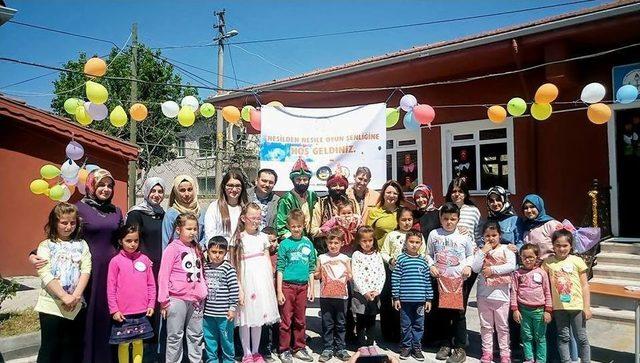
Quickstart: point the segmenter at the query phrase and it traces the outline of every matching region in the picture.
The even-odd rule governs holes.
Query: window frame
[[[512,117],[508,117],[503,123],[495,124],[488,119],[451,123],[441,125],[441,151],[443,159],[441,173],[442,177],[443,195],[447,192],[448,186],[453,177],[451,161],[452,161],[451,148],[459,146],[476,146],[475,157],[477,188],[481,188],[481,177],[480,146],[490,144],[507,143],[507,161],[509,169],[508,178],[509,192],[514,195],[516,194],[516,171],[515,158],[514,135],[514,123]],[[479,139],[480,130],[501,129],[506,128],[506,138],[483,140]],[[453,141],[454,135],[473,134],[474,136],[472,140],[463,140]],[[475,196],[486,195],[487,190],[479,189],[470,190],[470,194]]]
[[[205,136],[201,136],[197,138],[197,159],[199,160],[210,159],[214,157],[216,149],[216,145],[215,139],[210,136],[211,135],[207,135]],[[203,139],[210,139],[211,141],[211,147],[210,154],[208,155],[201,155],[201,152],[206,149],[202,148],[201,145],[201,140]]]
[[[199,190],[198,197],[211,197],[211,196],[215,197],[216,186],[215,183],[215,177],[213,176],[198,176],[200,177],[196,177],[196,183],[198,183],[198,188]],[[213,187],[213,190],[209,193],[204,193],[208,191],[202,189],[204,188],[200,188],[200,181],[203,180],[205,185],[208,185],[208,179],[211,179],[211,183]]]
[[[176,139],[176,159],[179,159],[186,158],[186,137],[184,136],[177,136]],[[182,143],[182,145],[179,144]]]
[[[422,183],[423,172],[422,171],[423,167],[422,162],[423,162],[422,155],[422,140],[421,142],[422,129],[416,130],[399,129],[397,130],[387,130],[386,134],[387,142],[392,141],[393,143],[392,148],[386,148],[386,155],[391,155],[391,160],[392,180],[395,180],[400,183],[396,178],[398,174],[398,167],[397,152],[416,151],[417,157],[416,163],[417,167],[417,184]],[[407,145],[399,146],[401,141],[407,141],[409,140],[413,140],[416,142],[412,145]],[[412,191],[410,192],[405,191],[403,194],[406,196],[412,196]],[[386,164],[385,166],[385,176],[386,174]]]

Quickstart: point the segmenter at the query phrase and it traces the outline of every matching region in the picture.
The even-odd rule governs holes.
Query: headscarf
[[[299,158],[294,164],[290,173],[290,178],[292,181],[297,177],[302,176],[306,176],[310,178],[311,178],[312,174],[310,170],[305,162],[302,158]]]
[[[499,221],[511,216],[515,215],[513,208],[508,198],[509,194],[507,190],[500,186],[494,186],[489,189],[486,195],[489,219],[497,220]],[[489,203],[489,197],[493,194],[498,196],[503,204],[502,208],[498,211],[494,211],[490,208]]]
[[[82,202],[95,208],[102,212],[108,213],[109,212],[115,212],[116,210],[115,206],[111,203],[115,189],[115,180],[109,171],[100,168],[92,171],[88,174],[85,185],[86,195],[82,200]],[[97,184],[105,178],[110,178],[113,183],[112,194],[107,200],[101,200],[96,196]]]
[[[185,213],[190,212],[194,214],[199,217],[200,215],[200,210],[198,200],[198,186],[190,175],[182,174],[175,177],[169,199],[169,207],[172,207],[181,213]],[[190,182],[193,188],[194,197],[192,201],[188,204],[182,200],[180,198],[178,191],[179,184],[185,181]]]
[[[546,212],[543,199],[539,196],[535,194],[529,194],[524,197],[522,204],[523,208],[526,202],[529,202],[535,206],[538,211],[538,216],[533,220],[523,217],[522,227],[522,231],[525,232],[544,224],[549,221],[554,220],[554,218],[548,215]]]
[[[419,184],[414,188],[413,192],[413,196],[414,200],[415,200],[418,194],[421,193],[425,195],[426,195],[428,201],[427,204],[426,211],[432,211],[437,210],[435,204],[431,187],[428,186],[424,184]]]
[[[163,189],[163,194],[165,190],[164,180],[159,177],[151,177],[146,179],[142,186],[143,200],[138,204],[132,207],[129,212],[136,210],[140,211],[143,213],[151,216],[162,215],[164,214],[164,210],[161,205],[153,203],[149,198],[152,189],[157,185],[158,185]]]

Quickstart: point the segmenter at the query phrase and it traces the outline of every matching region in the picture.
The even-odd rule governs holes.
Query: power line
[[[237,88],[239,88],[239,85],[237,80],[235,68],[232,56],[231,48],[229,47],[228,49],[230,61],[232,68],[232,72],[233,72],[236,85]]]
[[[170,64],[177,69],[181,70],[183,72],[190,78],[196,81],[198,81],[198,80],[211,85],[215,85],[210,81],[195,74],[171,62],[165,58],[157,55],[152,52],[148,52],[152,55],[151,56],[157,59]]]
[[[7,22],[27,27],[31,27],[33,28],[47,31],[76,37],[88,39],[92,40],[111,44],[117,48],[120,49],[117,44],[112,41],[108,40],[80,34],[70,32],[37,25],[25,23],[14,20],[10,20]]]
[[[256,53],[251,52],[240,46],[235,44],[230,44],[230,45],[238,48],[251,55],[255,56],[260,59],[269,64],[277,68],[293,74],[295,74],[295,72],[286,68],[280,66],[270,61],[261,55]]]

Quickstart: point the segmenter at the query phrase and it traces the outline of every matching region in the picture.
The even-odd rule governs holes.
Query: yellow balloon
[[[30,189],[32,193],[37,194],[42,194],[49,188],[49,184],[45,180],[41,179],[35,179],[37,180],[33,180],[30,184]]]
[[[229,122],[234,124],[238,122],[239,121],[241,116],[240,112],[237,107],[233,106],[224,106],[222,110],[222,114],[224,119]]]
[[[552,107],[550,104],[546,103],[541,104],[537,103],[533,103],[531,107],[531,114],[533,118],[540,121],[548,119],[552,113]]]
[[[275,107],[279,107],[284,108],[284,106],[281,102],[277,101],[272,101],[266,104],[269,106]]]
[[[607,105],[602,103],[596,103],[589,106],[587,111],[587,115],[590,121],[595,124],[603,124],[607,122],[611,118],[612,112],[611,108]]]
[[[51,179],[56,177],[60,175],[60,169],[56,166],[48,164],[41,167],[40,172],[41,176],[45,179]]]
[[[487,112],[488,118],[494,123],[498,124],[504,122],[506,118],[507,114],[506,109],[505,111],[504,107],[498,105],[494,105],[489,108]]]
[[[102,104],[106,102],[108,98],[108,92],[106,88],[100,84],[92,81],[86,81],[86,93],[87,97],[92,103],[97,104]]]
[[[77,107],[74,115],[76,119],[81,125],[86,126],[92,123],[93,120],[86,110],[83,105]]]
[[[84,68],[84,73],[87,75],[97,77],[103,76],[106,72],[107,66],[106,62],[100,58],[96,57],[93,57],[86,62]]]
[[[547,104],[553,102],[558,96],[558,88],[554,84],[550,83],[546,83],[541,85],[536,92],[534,97],[535,103],[542,104]]]
[[[122,127],[127,124],[128,119],[127,115],[125,111],[122,106],[117,106],[111,111],[110,116],[110,121],[113,126],[118,127]]]
[[[188,127],[193,125],[195,120],[195,114],[191,107],[182,107],[179,112],[177,118],[178,116],[178,123],[184,127]]]
[[[132,119],[136,121],[143,121],[148,115],[148,111],[145,105],[144,105],[140,103],[136,103],[131,106],[129,112],[131,116]]]

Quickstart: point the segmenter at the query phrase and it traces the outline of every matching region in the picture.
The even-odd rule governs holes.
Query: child
[[[234,358],[234,321],[238,301],[239,289],[237,275],[231,264],[225,259],[228,249],[228,242],[224,236],[214,236],[208,241],[207,254],[208,260],[204,267],[204,274],[208,289],[208,293],[204,308],[203,331],[207,358],[206,362],[213,362],[234,363]],[[218,347],[221,351],[220,359],[218,353]]]
[[[234,262],[239,275],[240,293],[240,306],[236,319],[236,324],[239,328],[240,341],[243,349],[243,363],[252,362],[261,363],[265,360],[259,353],[259,348],[262,326],[272,324],[279,320],[278,310],[275,291],[273,284],[273,272],[269,256],[269,239],[267,235],[259,231],[261,220],[261,209],[256,203],[252,202],[243,207],[237,229],[233,237],[236,243]]]
[[[406,239],[404,252],[398,258],[392,274],[392,292],[394,308],[401,312],[402,341],[401,346],[400,359],[407,359],[410,355],[419,361],[424,361],[421,346],[421,341],[424,329],[424,320],[425,312],[431,311],[431,301],[433,297],[430,277],[428,273],[429,268],[427,263],[420,251],[423,247],[423,239],[420,231],[412,229],[406,232]]]
[[[407,237],[407,233],[412,230],[414,224],[413,213],[409,208],[401,207],[397,213],[397,221],[398,226],[396,230],[388,233],[383,243],[380,253],[384,261],[389,264],[389,268],[393,269],[400,254],[404,251],[405,245],[405,241]],[[420,247],[419,254],[423,256],[425,255],[426,248],[425,243],[422,243]]]
[[[109,310],[114,322],[112,326],[109,344],[118,344],[118,359],[120,363],[129,363],[129,345],[132,345],[133,363],[141,363],[143,358],[143,340],[154,336],[153,329],[147,317],[153,316],[156,297],[156,286],[153,273],[151,260],[139,251],[139,225],[124,225],[117,231],[117,239],[121,249],[119,253],[110,260],[107,281],[107,294]]]
[[[316,252],[312,242],[302,235],[305,224],[305,215],[300,209],[294,209],[287,215],[287,228],[291,232],[291,236],[283,240],[280,244],[278,251],[277,278],[277,294],[281,317],[279,344],[280,358],[283,363],[292,363],[291,344],[291,334],[293,329],[294,343],[293,349],[295,357],[304,361],[312,362],[313,359],[306,350],[305,332],[306,328],[306,299],[314,301],[314,273],[316,262]]]
[[[267,362],[275,362],[275,360],[272,356],[272,351],[277,353],[279,346],[278,342],[279,340],[279,323],[274,323],[262,329],[261,340],[259,350],[260,353]],[[276,282],[277,258],[277,252],[279,244],[276,230],[273,228],[268,226],[262,229],[262,233],[267,234],[269,241],[269,251],[273,272],[273,284],[275,290]]]
[[[553,314],[556,322],[558,335],[558,348],[562,362],[571,362],[570,353],[570,334],[573,333],[577,341],[581,362],[590,362],[590,347],[586,330],[586,321],[591,318],[590,298],[589,287],[586,274],[587,266],[581,258],[570,254],[573,243],[573,236],[571,232],[561,227],[552,234],[552,242],[555,255],[546,259],[543,265],[549,276],[553,302]]]
[[[511,363],[509,340],[509,329],[508,320],[509,314],[511,273],[516,269],[516,257],[507,245],[501,244],[501,232],[500,225],[495,221],[490,221],[485,223],[482,229],[484,244],[475,254],[471,270],[479,274],[477,293],[477,302],[481,328],[482,350],[481,363],[491,363],[493,356],[493,337],[495,329],[500,350],[500,363]]]
[[[430,266],[431,275],[438,280],[438,296],[437,309],[433,312],[445,323],[444,332],[447,341],[441,347],[435,356],[437,360],[447,360],[447,363],[459,363],[465,361],[466,357],[465,347],[467,343],[467,339],[465,309],[463,297],[463,281],[471,275],[471,266],[475,245],[468,234],[462,234],[457,227],[459,219],[459,208],[453,202],[447,202],[440,208],[440,222],[442,227],[430,232],[427,242],[427,261]]]
[[[322,329],[324,344],[324,349],[319,359],[320,362],[326,362],[334,356],[342,361],[346,361],[351,357],[345,348],[347,300],[348,296],[347,282],[351,277],[350,258],[339,252],[345,241],[344,230],[339,227],[334,227],[327,234],[326,241],[328,252],[319,256],[315,277],[321,280],[320,295],[320,306],[322,321]]]
[[[42,282],[42,289],[40,293],[34,310],[38,312],[41,331],[41,343],[38,355],[38,362],[78,362],[82,360],[82,338],[84,330],[83,292],[88,282],[91,269],[91,257],[87,243],[81,237],[80,218],[76,207],[68,203],[62,202],[53,207],[44,230],[48,238],[40,243],[37,250],[37,255],[48,262],[38,269],[38,274]]]
[[[203,311],[202,306],[208,292],[204,278],[202,262],[203,257],[198,240],[198,219],[195,214],[189,212],[180,214],[176,219],[175,226],[175,233],[179,237],[171,242],[164,251],[162,256],[158,279],[158,300],[160,304],[162,317],[166,319],[167,338],[166,343],[166,362],[181,362],[183,354],[183,337],[185,337],[189,360],[199,362],[202,358],[202,352],[201,343],[203,335],[202,326]]]
[[[547,328],[545,325],[551,321],[552,304],[549,281],[547,273],[537,265],[539,246],[532,244],[525,244],[520,251],[520,256],[523,266],[514,273],[512,279],[511,304],[514,320],[521,325],[520,329],[525,363],[546,362],[547,355],[546,332]]]
[[[344,242],[340,252],[350,257],[355,250],[355,246],[353,244],[355,233],[358,228],[361,224],[361,217],[354,213],[353,206],[350,201],[350,200],[345,197],[340,199],[336,202],[337,214],[322,225],[321,230],[326,235],[332,228],[337,227],[341,228],[344,232]]]
[[[357,250],[353,253],[352,260],[353,288],[352,309],[356,316],[356,329],[359,345],[362,346],[373,344],[372,334],[372,330],[375,325],[375,320],[380,308],[380,297],[386,278],[383,260],[378,250],[378,245],[374,238],[374,231],[372,227],[368,226],[362,226],[357,231],[356,236]]]

